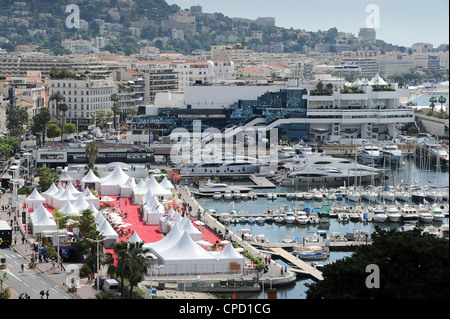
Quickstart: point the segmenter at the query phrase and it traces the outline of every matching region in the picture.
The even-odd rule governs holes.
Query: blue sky
[[[359,0],[317,0],[313,1],[293,0],[165,0],[170,4],[176,4],[183,9],[188,8],[194,5],[199,5],[203,7],[203,12],[220,12],[229,17],[240,17],[253,19],[270,16],[275,17],[275,22],[277,26],[304,30],[308,31],[327,30],[335,26],[339,31],[352,33],[357,35],[360,27],[365,27],[366,20],[370,13],[366,13],[366,7],[371,4],[377,5],[380,12],[379,18],[380,24],[377,29],[377,38],[390,43],[409,47],[415,42],[426,42],[431,43],[436,47],[441,44],[449,42],[449,0],[443,0]]]

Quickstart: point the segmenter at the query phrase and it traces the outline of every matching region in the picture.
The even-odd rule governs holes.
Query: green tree
[[[55,102],[56,104],[56,109],[57,117],[59,117],[61,122],[61,132],[63,129],[63,116],[60,116],[60,112],[64,112],[67,111],[68,107],[65,103],[61,103],[65,101],[65,98],[59,90],[58,90],[50,96],[49,100]],[[52,69],[52,72],[62,72],[58,69]],[[58,76],[54,74],[53,73],[53,77],[59,78],[58,77],[60,73],[58,73]],[[59,76],[63,77],[63,74]],[[52,78],[52,73],[50,75]],[[65,71],[65,69],[62,70]],[[62,135],[61,138],[62,140]]]
[[[24,127],[28,122],[28,113],[26,109],[17,105],[13,105],[6,109],[6,122],[7,120],[6,126],[11,136],[22,137],[25,130]]]
[[[324,280],[310,284],[305,284],[308,288],[307,299],[423,299],[435,298],[449,299],[449,293],[448,281],[449,277],[449,241],[427,233],[421,233],[421,229],[405,232],[401,232],[394,229],[390,230],[382,230],[377,226],[375,231],[372,235],[373,244],[358,246],[352,256],[337,261],[324,267],[322,272]],[[379,288],[369,288],[366,283],[371,273],[366,271],[367,265],[376,265],[379,269]]]
[[[117,114],[121,113],[120,112],[120,106],[118,102],[119,100],[117,93],[113,93],[110,97],[110,99],[113,103],[111,109],[113,113],[113,120],[114,130],[117,130]]]
[[[64,126],[64,133],[70,133],[68,134],[76,133],[77,129],[76,130],[76,125],[72,123],[65,123]]]
[[[42,192],[46,191],[52,184],[52,183],[56,184],[60,181],[59,180],[60,175],[51,171],[50,169],[46,167],[42,167],[42,168],[37,169],[36,174],[39,178],[39,182],[38,182]]]
[[[87,144],[85,150],[85,154],[88,156],[89,164],[92,165],[95,163],[96,157],[97,156],[99,152],[99,148],[96,142],[91,142]]]
[[[88,234],[92,231],[96,231],[96,225],[92,210],[86,209],[81,212],[81,216],[79,218],[79,225],[80,233],[84,235]]]
[[[49,108],[42,108],[39,113],[35,115],[32,119],[31,130],[32,134],[36,136],[36,143],[41,146],[45,145],[45,130],[51,118],[51,115],[48,109]],[[41,140],[38,140],[40,136]],[[42,144],[39,143],[42,142]]]
[[[61,136],[61,130],[56,124],[52,123],[49,123],[47,127],[47,137],[49,138],[53,138]]]
[[[438,100],[438,101],[441,105],[441,113],[445,112],[442,110],[444,110],[443,106],[447,101],[447,99],[443,96],[441,95]]]
[[[429,100],[431,109],[431,112],[434,113],[434,110],[435,104],[438,100],[437,99],[435,96],[431,96]]]

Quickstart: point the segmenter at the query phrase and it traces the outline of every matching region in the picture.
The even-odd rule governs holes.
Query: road
[[[2,284],[11,288],[11,298],[16,299],[21,293],[25,293],[29,295],[31,299],[41,299],[40,291],[49,291],[49,295],[48,299],[72,299],[72,298],[59,283],[45,274],[37,268],[32,269],[28,268],[28,261],[11,248],[2,248],[0,251],[0,258],[6,258],[7,269],[0,270],[0,276],[4,276],[5,272],[7,277]],[[22,272],[21,264],[25,264],[25,266]],[[47,299],[45,295],[43,299]]]

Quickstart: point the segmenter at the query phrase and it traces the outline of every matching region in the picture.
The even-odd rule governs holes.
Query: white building
[[[111,77],[107,77],[102,79],[92,79],[88,78],[82,79],[50,79],[49,86],[49,96],[58,91],[65,97],[64,103],[68,106],[68,110],[64,114],[66,122],[78,123],[92,123],[93,119],[92,112],[101,110],[106,111],[111,111],[112,102],[110,98],[112,94],[117,92],[117,89]],[[56,101],[49,101],[49,109],[52,116],[58,117],[60,116],[56,109]]]

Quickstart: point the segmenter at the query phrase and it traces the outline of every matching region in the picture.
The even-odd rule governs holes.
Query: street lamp
[[[96,240],[89,238],[85,238],[90,242],[97,243],[97,288],[99,291],[99,243],[103,241],[104,240]]]

